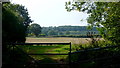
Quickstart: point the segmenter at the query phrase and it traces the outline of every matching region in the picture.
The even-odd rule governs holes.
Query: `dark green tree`
[[[3,62],[2,68],[8,68],[6,67],[17,68],[23,68],[25,63],[26,61],[27,63],[27,58],[29,58],[24,56],[26,55],[22,53],[18,50],[14,48],[14,51],[12,47],[12,46],[7,43],[25,43],[26,32],[27,26],[30,24],[28,23],[32,23],[29,21],[27,22],[26,21],[25,19],[27,18],[27,14],[25,12],[26,16],[22,16],[21,14],[23,13],[18,13],[22,11],[26,12],[28,11],[23,11],[26,9],[22,9],[18,10],[20,9],[15,6],[18,4],[4,3],[2,7],[2,58],[3,56],[2,60],[2,64]],[[18,55],[16,59],[13,55],[13,51],[15,56],[17,54],[19,54],[19,57]],[[21,66],[17,65],[17,64],[21,63],[22,63]],[[21,7],[21,5],[17,5],[20,7]],[[15,62],[16,62],[16,64],[12,63]],[[27,23],[27,24],[25,24],[25,22]],[[31,20],[30,17],[29,19]]]
[[[3,8],[2,13],[3,11],[2,15],[2,19],[3,25],[2,23],[3,28],[2,26],[3,38],[3,42],[11,43],[24,42],[25,42],[26,33],[27,27],[32,21],[29,16],[28,12],[25,8],[24,6],[17,4],[16,4],[7,3],[3,4],[2,10]]]
[[[42,29],[40,25],[36,23],[34,23],[30,25],[29,28],[29,33],[32,33],[36,35],[37,38],[38,36],[41,32]]]
[[[119,42],[120,40],[120,31],[119,33],[120,29],[120,9],[119,5],[120,7],[120,2],[81,2],[77,1],[69,2],[71,1],[67,2],[66,3],[66,7],[67,11],[76,10],[81,12],[85,12],[89,14],[89,16],[87,20],[89,24],[89,26],[94,27],[92,26],[98,27],[98,29],[101,33],[104,38],[113,42],[113,43],[120,44]]]
[[[13,11],[15,14],[22,18],[24,26],[27,28],[29,25],[29,24],[33,22],[30,18],[27,8],[24,8],[26,7],[18,4],[14,4],[6,3],[7,4],[3,4],[4,8],[6,8]]]

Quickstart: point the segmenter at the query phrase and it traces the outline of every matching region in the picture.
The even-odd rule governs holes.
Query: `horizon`
[[[43,27],[55,27],[66,26],[81,26],[79,25],[61,25],[59,26],[40,26]],[[84,25],[84,26],[88,26],[86,25]],[[82,25],[82,26],[83,26],[83,25]]]

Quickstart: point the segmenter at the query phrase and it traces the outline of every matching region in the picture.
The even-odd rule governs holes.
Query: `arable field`
[[[36,45],[32,46],[31,45],[29,46],[20,46],[18,47],[22,48],[25,52],[30,53],[42,54],[47,53],[55,53],[62,54],[60,53],[64,54],[62,53],[67,54],[68,54],[70,49],[70,46],[68,45],[51,45],[53,46],[50,45],[46,46],[48,45],[43,46],[39,45],[41,46]],[[56,37],[52,38],[54,37],[48,38],[35,38],[27,37],[26,39],[26,43],[67,43],[71,42],[73,44],[84,44],[89,42],[85,39],[90,39],[88,38],[74,38],[60,37]],[[48,55],[50,56],[46,55],[43,55],[39,56],[41,55],[34,56],[36,55],[32,55],[33,58],[40,60],[45,58],[49,58],[47,57],[54,59],[60,59],[67,58],[68,55]],[[72,51],[75,51],[75,49],[73,49],[74,47],[72,44]]]
[[[62,54],[67,54],[71,51],[69,51],[70,49],[69,45],[42,45],[44,46],[40,45],[28,45],[26,46],[19,46],[19,48],[24,49],[22,50],[26,52],[27,53],[41,54],[50,53],[55,54],[53,53]],[[27,37],[26,39],[26,43],[67,43],[71,42],[72,44],[72,52],[75,51],[76,51],[76,45],[78,49],[79,44],[85,44],[90,42],[86,40],[90,40],[90,38],[71,38],[67,37],[69,38],[65,37],[56,37],[52,38],[54,37],[44,38],[35,38]],[[34,59],[39,60],[41,60],[46,58],[50,58],[55,60],[66,59],[68,58],[68,55],[31,55]]]
[[[88,38],[76,38],[62,37],[56,37],[52,38],[54,37],[48,38],[33,38],[27,37],[26,39],[26,43],[53,43],[53,42],[57,43],[55,42],[60,43],[67,43],[71,42],[73,44],[84,44],[89,42],[85,39],[90,39]]]

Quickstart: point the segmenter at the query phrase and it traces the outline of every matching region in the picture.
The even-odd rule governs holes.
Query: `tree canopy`
[[[14,46],[8,44],[11,43],[25,43],[26,32],[28,25],[32,22],[29,16],[28,12],[24,6],[18,4],[4,3],[3,2],[2,11],[2,58],[3,56],[2,60],[2,64],[3,62],[2,68],[5,68],[9,66],[9,67],[14,68],[23,68],[26,62],[28,62],[28,57],[26,57],[26,56],[23,52],[18,49],[12,47]],[[15,58],[16,56],[11,55],[14,53],[14,55],[18,55],[18,54],[20,55],[16,57],[18,58]],[[21,64],[19,66],[19,63],[23,63]],[[14,64],[15,63],[17,64]]]
[[[40,25],[36,23],[34,23],[30,25],[28,29],[29,33],[33,33],[36,37],[37,36],[41,33],[41,29],[42,29]]]
[[[26,29],[27,27],[32,21],[29,16],[27,9],[23,6],[18,4],[5,3],[4,5],[3,3],[2,10],[3,8],[2,13],[2,23],[3,21],[2,27],[3,41],[3,43],[14,43],[21,42],[25,42],[26,33]]]
[[[120,31],[119,33],[120,29],[120,9],[119,5],[120,7],[120,2],[81,2],[77,1],[69,2],[71,1],[67,2],[66,3],[66,7],[67,11],[76,10],[81,12],[85,12],[89,14],[89,18],[88,16],[87,21],[89,24],[89,26],[94,26],[98,27],[98,29],[101,33],[104,38],[110,40],[115,43],[118,44],[119,44],[120,38]]]

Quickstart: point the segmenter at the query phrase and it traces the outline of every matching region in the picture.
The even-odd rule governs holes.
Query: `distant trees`
[[[36,23],[34,23],[30,25],[28,29],[28,31],[30,34],[34,34],[37,38],[40,33],[41,33],[41,29],[42,29],[40,25]]]
[[[28,37],[34,36],[39,37],[52,36],[80,36],[84,35],[85,36],[89,30],[91,32],[95,32],[96,36],[97,35],[99,34],[96,28],[97,27],[93,27],[91,30],[87,29],[87,26],[65,26],[51,27],[42,27],[38,24],[34,23],[30,25],[28,29],[28,33],[27,31],[28,35]]]
[[[68,31],[67,30],[65,34],[67,35],[70,35],[70,32]]]
[[[54,30],[49,30],[48,33],[49,36],[56,35],[58,35],[58,32]]]
[[[59,26],[57,27],[42,27],[42,29],[41,33],[46,35],[47,36],[61,36],[65,35],[63,36],[68,35],[74,35],[72,36],[77,35],[86,35],[88,31],[96,32],[96,34],[99,34],[96,28],[94,27],[93,26],[92,30],[88,30],[87,27],[88,26]]]

